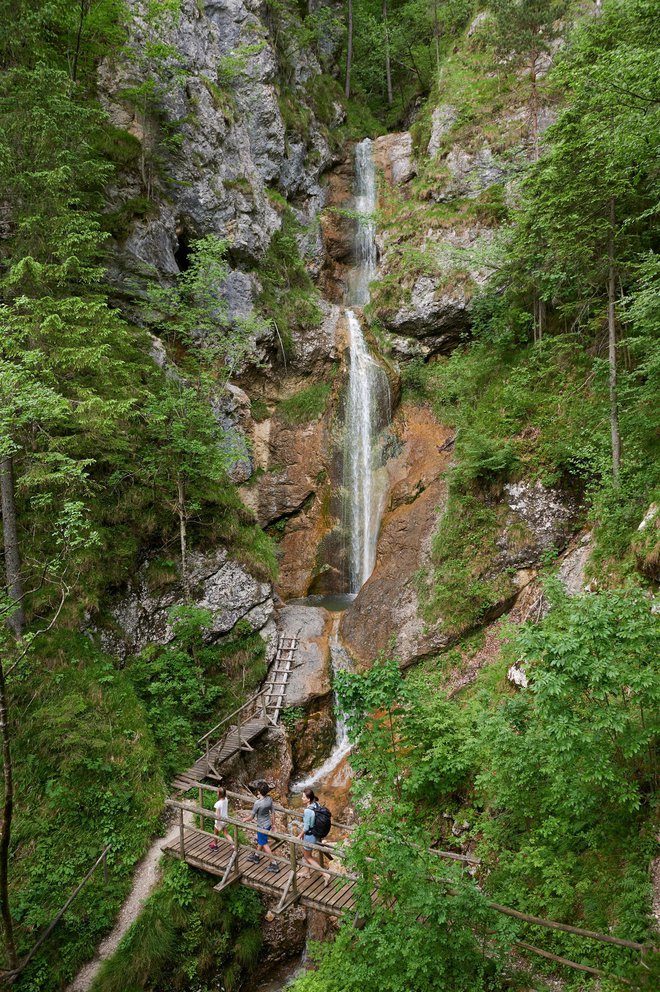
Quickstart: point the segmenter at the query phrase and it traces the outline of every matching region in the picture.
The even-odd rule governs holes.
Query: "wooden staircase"
[[[269,727],[277,725],[284,702],[289,677],[299,642],[298,637],[280,637],[274,660],[262,688],[241,707],[223,719],[197,742],[205,751],[191,768],[174,779],[172,786],[176,792],[187,791],[206,778],[219,783],[223,777],[220,769],[222,764],[241,751],[252,751],[255,739]]]

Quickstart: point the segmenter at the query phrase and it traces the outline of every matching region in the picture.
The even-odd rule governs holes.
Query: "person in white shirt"
[[[222,833],[226,840],[233,845],[234,841],[227,828],[226,823],[226,819],[228,816],[228,799],[226,795],[226,790],[222,787],[218,787],[218,798],[214,806],[215,814],[214,839],[209,845],[210,849],[214,850],[218,850],[218,844],[216,839]]]

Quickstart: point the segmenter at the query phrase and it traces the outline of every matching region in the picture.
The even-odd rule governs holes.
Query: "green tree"
[[[568,105],[548,133],[548,149],[523,185],[523,209],[516,228],[513,251],[540,299],[547,301],[577,325],[601,322],[607,330],[610,425],[613,476],[617,478],[621,469],[620,406],[618,390],[621,313],[619,286],[630,279],[639,255],[649,247],[649,218],[658,198],[657,159],[660,112],[656,95],[660,87],[658,61],[651,56],[659,44],[657,21],[651,17],[648,0],[637,0],[625,5],[613,0],[599,18],[577,28],[554,76],[568,91]]]
[[[494,16],[494,45],[501,59],[508,62],[512,61],[516,67],[523,67],[529,72],[530,86],[530,112],[533,152],[535,160],[539,155],[539,105],[538,76],[541,60],[551,53],[563,30],[562,19],[566,16],[571,0],[489,0],[488,6]]]
[[[543,623],[523,626],[507,648],[506,658],[524,663],[530,687],[504,699],[479,722],[480,769],[475,782],[486,811],[480,822],[481,855],[494,865],[489,877],[489,891],[498,898],[535,913],[542,904],[548,916],[571,916],[583,901],[597,930],[612,927],[619,935],[643,941],[648,923],[647,889],[640,888],[636,900],[628,900],[625,861],[631,850],[644,863],[644,825],[657,793],[660,685],[657,661],[657,621],[651,611],[651,602],[641,591],[632,589],[568,597],[555,580],[546,587],[553,608]],[[621,967],[626,958],[619,953],[611,966]]]
[[[338,672],[337,689],[354,747],[352,763],[361,773],[354,784],[354,796],[360,808],[360,823],[351,836],[347,862],[360,877],[356,889],[356,908],[360,920],[357,928],[344,924],[335,943],[319,951],[317,970],[295,983],[296,992],[375,992],[385,985],[392,992],[440,992],[449,988],[474,992],[489,987],[499,969],[499,951],[506,945],[510,928],[493,918],[474,883],[459,870],[430,853],[430,838],[407,791],[408,766],[415,761],[416,742],[411,717],[416,704],[402,677],[397,660],[380,657],[364,676]],[[484,941],[488,941],[488,957],[483,954]],[[378,899],[371,898],[377,888]]]

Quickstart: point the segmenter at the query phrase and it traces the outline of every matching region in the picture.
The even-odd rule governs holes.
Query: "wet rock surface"
[[[340,631],[344,644],[355,659],[367,664],[394,641],[394,650],[404,666],[441,649],[448,641],[439,624],[436,628],[428,627],[422,620],[416,574],[429,561],[431,541],[446,498],[446,483],[444,477],[451,455],[441,447],[451,434],[448,428],[441,427],[427,408],[407,406],[398,412],[393,428],[402,440],[402,448],[398,456],[389,463],[390,483],[389,506],[384,515],[378,545],[377,563],[372,575],[360,591],[355,601],[342,617]]]

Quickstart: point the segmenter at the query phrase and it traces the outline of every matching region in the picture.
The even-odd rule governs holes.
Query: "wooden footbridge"
[[[283,829],[267,831],[273,858],[263,855],[257,863],[253,858],[254,846],[248,838],[257,832],[256,826],[232,815],[225,821],[233,837],[233,844],[222,838],[217,838],[217,849],[210,846],[215,840],[211,834],[214,812],[203,804],[206,792],[215,793],[217,787],[196,783],[198,801],[168,799],[168,806],[178,810],[179,826],[177,838],[162,848],[165,854],[179,859],[218,878],[215,890],[219,892],[237,883],[278,899],[274,911],[277,915],[296,903],[334,917],[350,914],[355,917],[353,925],[360,925],[356,912],[356,900],[359,877],[342,867],[346,855],[340,840],[347,841],[354,826],[334,822],[331,833],[335,838],[315,845],[312,851],[319,863],[311,870],[299,861],[304,844],[299,835],[302,825],[302,812],[274,804],[275,814]],[[493,911],[542,928],[567,932],[579,937],[619,946],[641,953],[643,963],[645,957],[657,953],[657,947],[535,916],[489,901],[486,905]],[[511,943],[523,952],[535,954],[567,967],[602,978],[613,977],[592,966],[570,960],[521,940],[516,940]],[[432,849],[428,852],[435,856],[474,865],[481,864],[477,859],[451,852]],[[251,808],[255,797],[228,791],[231,807]],[[380,897],[376,886],[370,894],[373,903]],[[455,894],[449,886],[447,896]],[[619,978],[625,984],[631,984],[627,979]]]
[[[300,838],[303,812],[274,804],[276,829],[267,831],[272,855],[255,859],[253,837],[258,827],[241,819],[242,811],[248,813],[256,797],[226,790],[234,814],[227,818],[226,825],[233,838],[232,844],[223,837],[213,838],[214,811],[205,804],[205,798],[212,806],[221,777],[220,765],[241,751],[252,751],[254,741],[269,727],[277,724],[284,701],[288,678],[293,666],[298,640],[294,638],[280,638],[274,663],[263,688],[244,705],[215,726],[199,742],[205,751],[191,769],[177,777],[173,784],[176,798],[169,799],[166,805],[178,811],[178,833],[174,840],[163,846],[162,851],[218,878],[215,891],[221,892],[229,886],[239,883],[276,899],[275,913],[281,913],[295,903],[335,917],[355,913],[359,877],[344,868],[345,853],[344,844],[348,839],[353,826],[334,822],[329,837],[311,849],[316,863],[312,869],[301,860],[305,844]],[[487,902],[489,909],[535,926],[568,932],[581,937],[625,947],[646,954],[657,951],[647,945],[523,913],[498,903]],[[564,958],[522,941],[514,941],[514,946],[574,969],[600,977],[608,977],[599,969]],[[438,857],[475,865],[480,863],[477,859],[451,852],[432,849],[429,853]],[[374,903],[379,897],[376,887],[370,894]]]
[[[225,821],[234,838],[233,844],[222,838],[212,839],[214,812],[204,805],[205,794],[211,794],[211,802],[215,799],[216,787],[197,782],[193,787],[197,792],[197,802],[170,799],[167,805],[178,810],[179,820],[178,837],[163,847],[163,852],[219,878],[215,891],[221,891],[236,882],[279,899],[274,912],[279,913],[295,903],[335,916],[355,911],[355,888],[359,877],[341,867],[346,854],[337,845],[348,838],[354,826],[334,821],[328,838],[314,847],[312,852],[318,864],[312,870],[299,862],[305,844],[299,837],[302,827],[302,811],[284,807],[274,803],[275,819],[282,829],[268,831],[272,858],[264,855],[259,862],[254,863],[254,843],[250,843],[258,827],[245,821],[239,815],[231,816]],[[232,808],[241,807],[249,814],[255,797],[227,790]],[[478,860],[451,852],[432,851],[437,856],[472,864],[479,864]],[[217,849],[209,846],[217,841]]]
[[[205,779],[222,781],[220,766],[241,751],[253,751],[253,742],[268,728],[277,724],[284,702],[286,688],[299,642],[297,637],[280,637],[274,661],[263,687],[242,706],[227,716],[209,731],[198,741],[198,745],[204,748],[204,753],[189,770],[177,776],[172,784],[176,791],[186,791]]]

